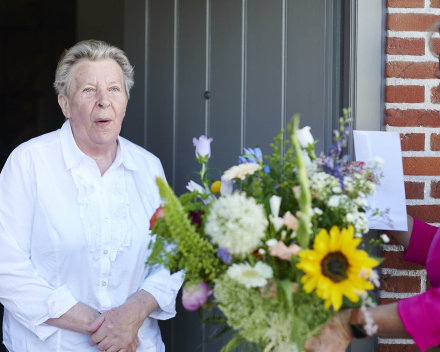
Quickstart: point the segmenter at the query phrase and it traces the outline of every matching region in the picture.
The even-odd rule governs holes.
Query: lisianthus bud
[[[194,311],[205,305],[207,301],[209,296],[211,295],[213,291],[209,289],[208,285],[204,282],[200,282],[195,285],[187,286],[183,288],[182,297],[182,304],[185,309],[189,311]]]
[[[296,134],[300,144],[302,148],[307,148],[309,145],[314,143],[314,139],[310,131],[312,127],[308,126],[304,127],[304,128],[297,130]]]
[[[288,229],[295,231],[298,227],[298,221],[296,217],[289,212],[288,212],[283,216],[284,224]]]
[[[301,249],[298,245],[294,244],[293,244],[288,247],[281,241],[277,241],[279,242],[274,246],[269,246],[269,251],[272,256],[277,257],[283,260],[289,261],[290,260],[292,255],[297,255]]]
[[[150,221],[150,225],[149,230],[152,230],[157,220],[157,219],[165,217],[164,216],[164,208],[161,206],[159,206],[156,210],[152,217],[151,217]]]
[[[195,154],[197,158],[202,157],[211,156],[211,149],[210,144],[213,140],[213,138],[207,138],[207,137],[203,135],[198,139],[194,137],[193,140],[193,144],[195,148],[196,146]]]

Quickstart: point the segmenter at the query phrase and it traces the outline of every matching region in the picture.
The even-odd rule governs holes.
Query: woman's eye
[[[109,91],[119,91],[119,88],[115,87],[113,87],[109,89],[111,90]]]
[[[93,91],[92,88],[88,88],[84,89],[84,92],[92,92]]]

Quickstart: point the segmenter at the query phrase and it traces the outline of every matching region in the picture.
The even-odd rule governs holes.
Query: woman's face
[[[112,58],[98,61],[91,61],[87,59],[82,59],[72,67],[72,76],[69,96],[59,95],[58,100],[66,118],[69,118],[75,139],[80,148],[92,151],[105,149],[113,146],[120,132],[128,101],[125,89],[123,74],[119,65]]]

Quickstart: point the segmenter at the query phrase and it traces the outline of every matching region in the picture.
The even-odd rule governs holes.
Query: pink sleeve
[[[413,297],[401,300],[398,303],[398,312],[406,331],[407,331],[415,342],[418,348],[422,351],[432,347],[440,345],[440,319],[437,318],[440,316],[440,288],[432,288],[424,293]]]
[[[408,249],[404,251],[403,260],[406,261],[416,263],[425,266],[426,261],[429,249],[434,236],[438,229],[438,227],[432,226],[425,223],[415,218],[414,219],[414,226],[412,232]]]

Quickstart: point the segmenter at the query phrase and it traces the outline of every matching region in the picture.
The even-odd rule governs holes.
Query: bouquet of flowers
[[[235,335],[223,348],[223,352],[230,351],[242,343],[247,342],[262,351],[302,351],[306,339],[317,334],[320,328],[342,307],[358,307],[375,304],[367,293],[378,284],[377,274],[373,269],[381,262],[359,247],[364,233],[369,232],[366,211],[373,211],[368,205],[367,196],[373,194],[381,176],[378,172],[380,161],[349,164],[349,156],[340,156],[348,140],[350,119],[345,109],[339,129],[334,132],[334,142],[330,147],[328,155],[315,156],[315,142],[308,127],[299,130],[299,116],[295,116],[287,128],[291,141],[283,141],[283,130],[274,139],[272,155],[264,157],[260,149],[245,149],[235,166],[224,172],[219,181],[210,179],[207,164],[211,155],[210,148],[211,139],[202,136],[194,141],[197,160],[202,166],[200,173],[201,185],[191,180],[187,187],[189,192],[177,197],[165,181],[157,178],[163,204],[151,219],[150,228],[157,236],[148,261],[148,265],[162,265],[173,273],[182,270],[186,273],[182,299],[184,307],[189,310],[205,309],[212,312],[212,307],[218,307],[223,314],[209,316],[204,322],[222,324],[217,332],[220,337],[232,329]],[[375,329],[372,321],[366,328],[370,333]],[[380,241],[373,241],[377,246]]]

